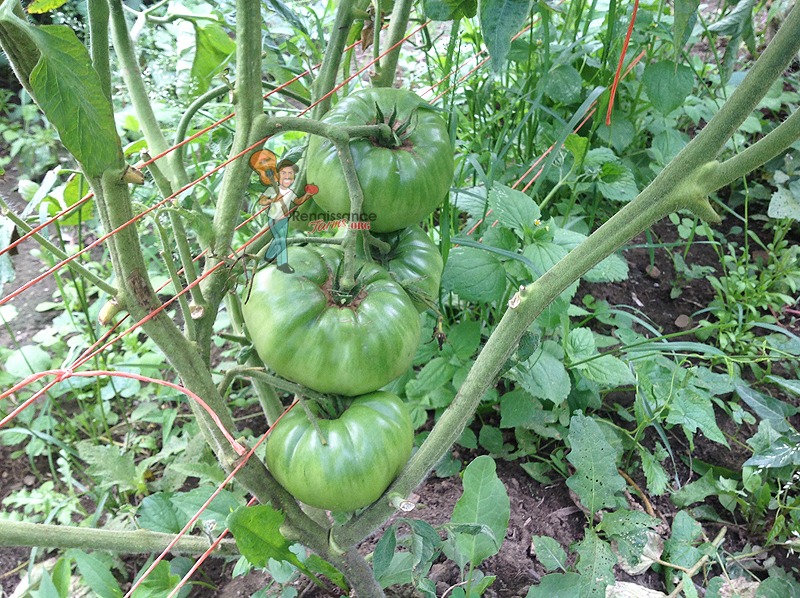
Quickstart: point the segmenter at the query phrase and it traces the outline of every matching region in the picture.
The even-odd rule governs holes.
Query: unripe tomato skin
[[[299,500],[311,506],[332,511],[353,511],[367,506],[378,499],[399,473],[409,458],[413,443],[413,429],[410,417],[405,405],[397,396],[387,392],[379,391],[355,398],[338,419],[318,419],[319,434],[299,405],[295,407],[278,422],[268,437],[266,449],[266,463],[271,473],[284,488]]]

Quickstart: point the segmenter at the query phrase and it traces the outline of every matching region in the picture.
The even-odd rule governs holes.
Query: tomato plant
[[[427,233],[419,225],[415,225],[396,232],[378,235],[379,239],[389,244],[389,251],[383,254],[375,245],[371,249],[371,257],[390,272],[397,281],[401,283],[409,294],[420,313],[438,301],[443,265],[443,260],[438,248],[431,240]]]
[[[297,406],[276,424],[267,441],[266,462],[272,474],[287,491],[306,504],[331,511],[353,511],[366,506],[377,500],[395,478],[410,456],[413,440],[413,428],[405,404],[394,394],[378,391],[354,399],[343,413],[336,419],[317,419],[318,431],[305,412]],[[322,412],[317,403],[312,403],[309,409],[317,415]]]
[[[393,129],[393,142],[384,144],[376,138],[355,139],[349,142],[359,180],[364,193],[363,213],[376,215],[370,226],[374,232],[391,232],[416,224],[439,205],[449,190],[453,176],[453,152],[445,121],[440,114],[413,92],[391,88],[373,88],[359,91],[347,96],[322,118],[325,123],[346,126],[386,123]],[[307,158],[309,179],[319,186],[320,192],[314,197],[319,206],[333,213],[349,213],[350,198],[337,150],[331,141],[314,135],[310,142]]]
[[[338,288],[338,276],[343,260],[342,251],[332,248],[291,247],[288,259],[296,270],[294,274],[285,274],[273,266],[263,269],[255,276],[249,298],[243,304],[244,319],[256,350],[264,363],[277,374],[319,392],[355,396],[376,390],[404,372],[410,365],[420,339],[419,316],[411,300],[400,284],[392,280],[388,272],[376,264],[361,262],[355,289],[345,292]]]

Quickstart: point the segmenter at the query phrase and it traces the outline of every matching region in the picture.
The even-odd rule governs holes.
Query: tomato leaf
[[[192,65],[191,74],[194,84],[192,91],[196,95],[203,93],[208,89],[214,76],[222,72],[223,67],[232,57],[235,52],[236,44],[219,24],[211,23],[201,26],[195,26],[196,38],[196,48],[194,60]]]
[[[265,567],[270,558],[291,563],[299,568],[304,566],[296,555],[288,549],[292,544],[280,533],[280,527],[284,521],[284,515],[267,504],[248,507],[241,507],[229,515],[227,519],[227,526],[233,534],[241,554],[256,567]]]
[[[132,594],[132,598],[158,598],[169,595],[172,590],[177,586],[181,579],[179,575],[171,573],[170,563],[166,561],[161,561],[147,576]],[[143,568],[140,574],[145,572],[146,568]]]
[[[58,131],[62,142],[81,164],[89,177],[99,176],[106,169],[122,165],[123,157],[109,98],[105,95],[98,75],[91,64],[88,52],[71,29],[60,25],[49,25],[36,27],[27,26],[27,31],[35,41],[41,53],[40,59],[31,73],[30,84],[37,102]]]

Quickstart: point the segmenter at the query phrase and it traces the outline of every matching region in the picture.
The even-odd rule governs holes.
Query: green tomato
[[[338,277],[343,261],[341,249],[328,247],[289,247],[288,252],[289,263],[296,271],[290,275],[270,265],[256,274],[243,305],[244,320],[256,351],[265,365],[279,375],[319,392],[355,396],[377,390],[406,371],[410,365],[420,340],[419,316],[409,296],[385,269],[376,264],[361,262],[354,292],[345,293],[337,289]]]
[[[438,248],[431,240],[427,233],[417,224],[399,231],[375,236],[380,240],[389,244],[390,248],[387,254],[382,254],[377,247],[371,245],[371,255],[374,261],[386,268],[407,291],[420,313],[438,302],[443,265],[443,260]]]
[[[370,229],[375,232],[392,232],[418,223],[440,205],[448,193],[454,174],[453,153],[446,123],[439,113],[411,91],[391,88],[374,88],[355,92],[342,100],[321,119],[326,123],[345,126],[375,124],[379,120],[390,125],[396,133],[396,145],[390,147],[382,146],[377,139],[365,138],[351,140],[350,146],[360,184],[364,194],[363,213],[370,217]],[[323,137],[311,136],[307,157],[307,179],[320,187],[315,200],[323,208],[333,213],[350,213],[350,197],[337,151],[333,143]]]
[[[266,448],[266,463],[271,473],[284,488],[299,500],[314,507],[334,511],[353,511],[367,506],[377,500],[396,477],[409,458],[413,443],[413,428],[409,414],[403,402],[395,394],[379,391],[355,398],[338,419],[318,419],[319,433],[301,407],[297,405],[278,422],[268,437]]]

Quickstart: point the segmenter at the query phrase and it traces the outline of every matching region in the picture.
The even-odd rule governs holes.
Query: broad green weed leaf
[[[626,569],[638,565],[643,559],[643,553],[650,540],[651,529],[658,525],[658,520],[640,511],[633,511],[625,509],[616,511],[605,514],[602,521],[597,527],[598,531],[602,531],[614,544],[616,552],[626,565]],[[642,573],[653,561],[647,559],[645,569],[636,573]],[[659,558],[661,554],[661,549],[655,556]]]
[[[568,440],[572,449],[566,459],[575,466],[575,473],[567,479],[567,484],[578,496],[592,514],[603,508],[614,508],[620,503],[618,495],[625,487],[625,482],[617,470],[617,452],[608,441],[597,423],[591,418],[581,415],[576,415],[571,418]]]
[[[693,387],[688,387],[677,391],[670,406],[667,418],[668,423],[681,425],[690,443],[694,434],[700,429],[705,437],[715,442],[728,446],[727,440],[717,425],[712,402],[710,400],[709,394]]]
[[[195,59],[192,65],[191,74],[194,83],[193,90],[195,96],[204,93],[209,87],[214,76],[220,74],[227,63],[235,53],[236,44],[218,23],[207,23],[203,25],[195,27],[196,39]]]
[[[695,545],[702,535],[702,527],[685,511],[679,511],[673,520],[671,537],[665,543],[666,560],[674,564],[688,568],[693,566],[702,556],[701,552]]]
[[[388,572],[395,553],[396,543],[396,535],[394,526],[390,526],[383,534],[377,544],[373,552],[372,564],[375,577],[380,581]]]
[[[98,176],[109,168],[122,166],[123,162],[122,152],[110,101],[105,95],[98,75],[92,66],[88,52],[71,29],[61,25],[48,25],[36,27],[29,26],[29,31],[41,53],[39,61],[31,73],[30,82],[37,102],[58,131],[63,144],[83,166],[88,176]]]
[[[671,499],[674,504],[679,507],[685,507],[704,500],[708,497],[718,493],[713,472],[710,470],[699,479],[684,486],[679,490],[671,495]]]
[[[523,389],[519,388],[503,394],[501,398],[500,407],[501,420],[500,427],[504,428],[527,427],[529,424],[537,422],[537,412],[542,412],[542,406],[540,402]]]
[[[669,479],[667,474],[663,467],[653,454],[644,447],[639,446],[638,450],[642,465],[642,469],[646,478],[648,491],[655,496],[660,496],[666,491]]]
[[[561,64],[552,69],[546,78],[542,80],[545,87],[544,94],[554,102],[562,104],[572,104],[578,102],[580,99],[582,88],[582,79],[580,73],[572,65]]]
[[[481,336],[481,322],[465,320],[452,326],[447,333],[447,343],[452,349],[454,353],[459,359],[466,360],[471,358],[477,350],[480,344]]]
[[[782,387],[792,393],[796,396],[800,396],[800,380],[795,379],[793,380],[789,380],[776,376],[772,375],[767,377],[768,379]]]
[[[121,598],[123,593],[116,580],[111,573],[109,566],[94,556],[86,553],[80,550],[72,550],[68,554],[75,559],[79,571],[86,585],[91,589],[95,596],[102,598]]]
[[[483,37],[491,58],[492,66],[495,72],[501,71],[504,65],[511,46],[511,38],[522,29],[529,15],[531,1],[527,0],[482,0],[479,4],[480,21]]]
[[[177,586],[181,579],[181,576],[171,573],[170,567],[170,563],[166,561],[161,561],[147,576],[132,595],[132,598],[165,598]]]
[[[89,186],[85,179],[82,175],[73,175],[69,179],[63,190],[62,200],[60,202],[52,200],[49,207],[49,213],[51,217],[63,210],[73,206],[90,191]],[[93,214],[93,200],[88,200],[78,209],[74,210],[60,220],[61,225],[69,226],[76,225],[80,222],[85,222],[91,218]]]
[[[743,464],[752,467],[777,468],[789,465],[800,465],[800,435],[795,435],[786,438],[782,438],[763,451],[755,454]]]
[[[50,369],[52,361],[52,359],[48,353],[36,345],[25,345],[10,353],[5,363],[5,368],[7,372],[18,379],[22,379],[35,373]]]
[[[753,389],[743,383],[736,384],[736,393],[756,414],[760,418],[769,422],[772,428],[779,433],[790,433],[795,431],[793,426],[786,419],[798,412],[797,408],[789,404]]]
[[[62,556],[56,563],[51,573],[51,579],[58,592],[60,598],[68,598],[70,590],[72,564],[71,559]]]
[[[61,597],[49,573],[46,569],[43,568],[38,590],[35,594],[36,598],[61,598]]]
[[[146,529],[158,532],[169,533],[179,533],[188,520],[181,514],[177,510],[174,506],[171,499],[172,493],[161,492],[147,496],[143,499],[137,510],[137,521],[140,527]]]
[[[581,595],[580,591],[582,583],[582,576],[576,573],[555,573],[553,574],[545,575],[540,581],[538,585],[531,586],[525,598],[575,598]]]
[[[216,489],[206,485],[184,492],[175,493],[171,498],[173,505],[187,520],[193,516],[209,498]],[[214,521],[222,527],[225,523],[228,516],[240,506],[240,501],[230,491],[222,490],[212,501],[200,516],[200,521]]]
[[[485,455],[475,458],[463,472],[463,493],[455,505],[451,519],[452,524],[474,524],[487,526],[493,533],[493,538],[485,534],[455,534],[453,546],[449,549],[445,547],[445,552],[463,568],[467,563],[477,566],[487,558],[498,552],[505,536],[510,516],[510,503],[505,487],[496,474],[496,466],[491,457]]]
[[[423,5],[425,16],[429,19],[437,21],[446,21],[465,17],[470,18],[475,16],[477,12],[478,0],[424,0]]]
[[[673,39],[673,46],[675,50],[674,60],[678,62],[682,50],[688,40],[697,19],[697,12],[699,5],[699,0],[676,0],[674,4]]]
[[[684,65],[677,65],[671,61],[662,61],[649,64],[645,67],[642,79],[650,101],[654,108],[664,114],[668,114],[682,105],[687,96],[691,93],[694,83],[694,74],[691,68]]]
[[[532,551],[548,572],[560,569],[566,572],[566,564],[567,556],[561,545],[554,539],[548,536],[532,536]]]
[[[479,249],[468,247],[456,247],[450,251],[447,263],[442,276],[442,286],[446,291],[450,291],[455,293],[465,300],[470,301],[491,303],[500,299],[505,291],[506,285],[506,276],[505,271],[498,259],[490,253]]]
[[[558,405],[566,400],[569,395],[571,384],[570,379],[563,362],[563,350],[555,342],[547,340],[529,359],[515,367],[512,373],[513,376],[529,394],[537,398],[549,400]]]
[[[605,598],[607,586],[615,582],[613,571],[616,560],[609,544],[600,538],[593,529],[587,528],[585,538],[575,547],[579,557],[576,567],[582,578],[582,588],[580,594],[581,598]]]
[[[265,567],[270,558],[291,563],[299,568],[303,566],[296,554],[289,550],[291,543],[279,532],[284,520],[284,515],[267,504],[248,507],[241,507],[229,515],[227,521],[227,526],[233,534],[240,552],[254,565],[258,567]]]
[[[514,230],[522,238],[524,231],[532,231],[537,227],[536,221],[542,216],[538,206],[531,197],[521,192],[496,183],[489,192],[488,199],[492,214],[503,227]]]

